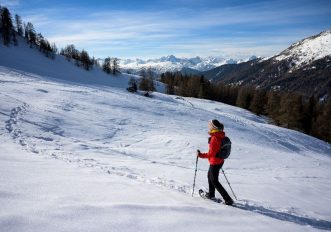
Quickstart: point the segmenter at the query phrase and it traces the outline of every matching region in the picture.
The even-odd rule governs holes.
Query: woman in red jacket
[[[201,153],[198,149],[197,155],[201,158],[208,158],[210,165],[208,172],[208,177],[209,191],[206,195],[206,197],[211,198],[215,198],[215,187],[219,193],[220,193],[224,200],[226,205],[232,205],[233,201],[229,195],[220,183],[218,179],[219,175],[219,172],[222,167],[224,163],[224,159],[216,157],[216,154],[220,151],[222,140],[225,136],[225,133],[223,132],[224,126],[217,120],[211,120],[208,124],[210,137],[209,140],[209,149],[208,153]]]

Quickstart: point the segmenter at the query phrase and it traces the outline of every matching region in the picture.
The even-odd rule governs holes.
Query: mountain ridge
[[[151,68],[156,74],[160,74],[164,72],[170,71],[172,72],[177,71],[181,71],[184,69],[192,69],[198,71],[206,71],[225,64],[235,64],[251,60],[258,59],[254,55],[246,59],[231,59],[233,58],[228,59],[218,56],[214,56],[202,57],[198,56],[189,58],[179,58],[173,55],[164,56],[159,58],[149,59],[144,60],[139,58],[133,59],[121,59],[120,63],[121,71],[126,72],[139,73],[140,70],[144,68]]]
[[[227,64],[201,73],[210,80],[216,82],[220,81],[227,84],[238,85],[253,85],[259,88],[268,89],[274,89],[288,91],[296,91],[308,96],[315,95],[322,98],[331,96],[331,30],[326,30],[316,35],[308,37],[297,42],[278,54],[268,58],[260,58],[255,60],[232,65]]]

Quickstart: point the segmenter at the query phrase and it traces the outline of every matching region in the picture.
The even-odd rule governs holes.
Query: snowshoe
[[[220,198],[212,197],[209,196],[209,193],[205,192],[204,190],[200,189],[199,191],[199,195],[204,199],[212,200],[213,201],[217,203],[222,203],[222,200]]]

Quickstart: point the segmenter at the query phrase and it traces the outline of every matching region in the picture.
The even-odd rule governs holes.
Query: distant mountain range
[[[212,81],[221,81],[229,84],[240,85],[248,84],[257,86],[261,88],[270,89],[276,89],[290,91],[297,91],[309,95],[315,94],[320,97],[331,97],[331,30],[327,30],[317,35],[312,36],[295,43],[285,50],[278,54],[269,58],[257,59],[237,64],[226,64],[216,68],[200,73]]]
[[[124,72],[137,73],[143,68],[150,68],[157,74],[159,74],[168,71],[182,71],[192,73],[190,72],[196,73],[194,72],[206,71],[220,66],[226,64],[235,64],[251,60],[257,59],[256,55],[244,60],[227,59],[219,57],[201,57],[197,56],[193,58],[179,58],[173,55],[168,55],[170,56],[165,56],[160,58],[144,60],[140,59],[121,59],[120,64],[121,70]]]
[[[297,91],[309,95],[316,95],[320,97],[331,97],[331,30],[327,30],[317,35],[309,37],[295,43],[275,56],[264,58],[253,56],[245,60],[226,59],[219,57],[207,57],[203,58],[198,56],[193,58],[179,58],[172,55],[154,59],[143,60],[141,59],[122,59],[120,64],[122,71],[134,74],[138,74],[141,69],[150,67],[155,74],[159,74],[168,71],[181,71],[182,73],[189,74],[203,75],[210,80],[214,82],[221,81],[228,84],[237,85],[254,85],[260,88],[293,91]]]

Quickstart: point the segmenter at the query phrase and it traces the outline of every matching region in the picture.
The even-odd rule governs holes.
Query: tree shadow
[[[310,226],[317,229],[327,230],[331,230],[331,222],[329,221],[311,218],[300,216],[294,215],[289,213],[276,211],[271,209],[263,208],[265,207],[261,206],[250,205],[246,203],[235,203],[234,207],[244,210],[260,214],[276,219],[289,222],[295,223],[300,225],[309,226]]]

